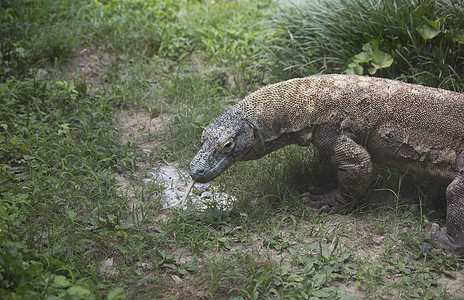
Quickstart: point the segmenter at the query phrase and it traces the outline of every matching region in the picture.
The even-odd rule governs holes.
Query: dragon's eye
[[[231,152],[233,149],[235,145],[233,138],[230,138],[223,141],[222,141],[218,147],[218,151],[225,153]]]

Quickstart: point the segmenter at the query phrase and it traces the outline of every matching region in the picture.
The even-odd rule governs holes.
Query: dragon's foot
[[[340,208],[342,208],[345,204],[339,200],[339,194],[337,190],[327,191],[321,188],[315,187],[310,187],[309,192],[303,193],[300,198],[303,202],[307,202],[311,207],[318,208],[318,214],[325,213],[334,213],[338,212]]]
[[[439,249],[451,252],[464,253],[464,243],[455,241],[456,240],[449,236],[445,227],[440,228],[439,224],[428,222],[430,221],[426,220],[424,222],[426,232],[425,233],[425,237],[431,239],[435,241]],[[427,249],[427,245],[423,252]]]

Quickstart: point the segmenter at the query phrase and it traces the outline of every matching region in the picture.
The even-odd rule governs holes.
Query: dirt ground
[[[326,224],[325,230],[339,232],[341,244],[348,243],[359,242],[356,247],[358,250],[357,255],[365,258],[367,263],[377,260],[383,255],[385,255],[384,242],[390,237],[387,235],[379,235],[372,230],[373,225],[373,221],[359,215],[344,215],[336,214],[334,215],[329,215]],[[149,117],[147,113],[141,112],[133,112],[123,111],[120,115],[120,128],[126,133],[124,139],[136,138],[143,153],[151,154],[151,150],[156,149],[156,141],[147,141],[148,132],[152,133],[162,129],[166,124],[161,117],[153,120],[151,126],[148,126],[149,122]],[[464,297],[464,275],[460,272],[455,272],[454,277],[447,276],[443,273],[438,280],[440,286],[445,287],[449,295]],[[232,248],[231,252],[238,250],[245,252],[257,253],[261,257],[268,257],[269,253],[260,237],[256,235],[254,245],[247,249],[240,245],[236,249]],[[345,290],[347,294],[358,299],[369,299],[358,287],[353,284],[347,284],[337,283],[337,287],[341,290]],[[183,290],[178,292],[183,295],[196,284],[173,274],[172,279],[174,285]],[[305,226],[312,226],[308,224],[303,224],[299,227],[304,231]],[[126,181],[122,178],[121,185],[125,187]],[[285,258],[279,257],[273,258],[285,261]],[[200,294],[199,290],[193,289]],[[341,227],[344,231],[339,231]],[[214,257],[214,253],[209,254]],[[289,256],[286,260],[290,261]]]
[[[109,67],[114,59],[114,55],[106,52],[100,52],[90,49],[84,48],[75,56],[69,62],[65,71],[66,76],[71,79],[78,75],[82,76],[86,84],[91,87],[96,85],[100,85],[104,84],[104,77],[107,72]]]
[[[123,134],[121,145],[130,141],[135,143],[142,157],[137,160],[141,163],[136,174],[121,175],[117,178],[121,189],[129,197],[134,194],[130,190],[138,187],[131,182],[130,178],[139,177],[140,181],[145,177],[146,171],[150,166],[149,160],[154,157],[156,149],[160,146],[160,142],[153,135],[166,127],[170,115],[162,115],[152,119],[148,112],[141,110],[128,110],[119,112],[119,122],[118,127]],[[367,261],[376,259],[385,254],[382,245],[389,236],[376,234],[372,229],[372,221],[358,215],[329,215],[327,222],[326,229],[340,232],[340,239],[346,243],[353,241],[363,241],[357,245],[358,255],[365,257]],[[70,63],[68,75],[71,78],[79,72],[87,84],[94,85],[104,84],[103,77],[114,57],[106,53],[99,53],[85,48]],[[464,276],[462,272],[455,272],[454,277],[442,275],[438,281],[441,286],[446,287],[449,295],[464,297]],[[196,282],[188,282],[192,279],[182,279],[172,274],[173,286],[177,286],[179,293],[185,295],[182,289],[192,289],[192,283],[195,287]],[[348,295],[354,296],[358,299],[367,299],[368,297],[352,284],[347,285],[337,284],[338,288],[346,291]],[[112,257],[102,262],[101,272],[112,274],[117,272]],[[267,251],[257,234],[255,244],[249,249],[239,249],[243,251],[251,251],[263,254]],[[193,297],[199,296],[203,292],[194,288],[197,292]],[[302,231],[306,227],[303,220]],[[173,290],[173,295],[177,293]],[[234,251],[233,247],[230,251]]]

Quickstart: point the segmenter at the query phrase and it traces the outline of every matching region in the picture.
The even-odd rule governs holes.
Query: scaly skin
[[[286,145],[293,144],[307,146],[311,143],[328,156],[332,164],[338,168],[338,188],[321,195],[306,193],[302,195],[304,199],[313,201],[316,206],[336,208],[349,203],[353,198],[363,197],[369,185],[372,172],[372,163],[387,163],[412,172],[450,182],[446,192],[447,202],[447,229],[435,229],[430,233],[444,248],[454,251],[464,251],[464,95],[449,91],[378,78],[343,75],[322,75],[290,80],[267,86],[251,94],[222,114],[203,131],[201,149],[191,162],[190,173],[193,179],[199,182],[207,182],[215,178],[235,162],[256,159]]]

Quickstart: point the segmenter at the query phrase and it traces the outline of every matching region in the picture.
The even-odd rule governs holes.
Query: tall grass
[[[279,78],[305,76],[320,72],[331,73],[341,73],[348,69],[350,63],[356,62],[356,55],[365,52],[366,44],[375,43],[377,48],[393,59],[393,64],[377,71],[375,75],[384,77],[397,78],[408,81],[460,91],[464,90],[462,75],[464,71],[464,7],[461,1],[443,0],[439,1],[431,0],[353,0],[324,0],[320,1],[294,1],[276,2],[277,7],[274,13],[270,14],[267,23],[267,34],[271,37],[261,53],[263,64],[273,74]],[[361,62],[359,72],[366,74],[373,60]]]

